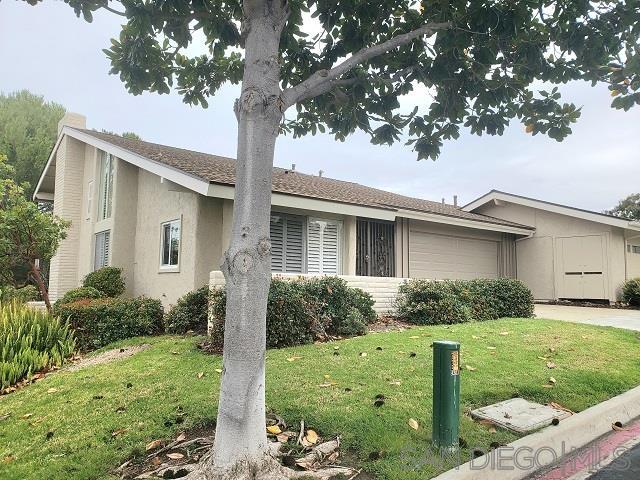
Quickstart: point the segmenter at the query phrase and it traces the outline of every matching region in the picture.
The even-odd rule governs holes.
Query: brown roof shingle
[[[401,195],[351,182],[304,174],[299,172],[273,167],[273,192],[392,210],[404,209],[487,223],[533,229],[527,226],[492,217],[464,211],[452,205]],[[90,130],[80,131],[154,161],[180,170],[186,173],[212,183],[234,185],[235,181],[235,159],[142,141]]]

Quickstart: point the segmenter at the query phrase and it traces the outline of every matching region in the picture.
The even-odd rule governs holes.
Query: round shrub
[[[303,283],[273,279],[270,286],[267,308],[266,329],[266,348],[279,348],[311,343],[316,339],[325,336],[325,329],[328,323],[322,315],[319,303],[307,295]],[[211,340],[215,349],[221,350],[223,346],[226,303],[226,294],[224,289],[216,289],[211,292],[209,308],[212,323]]]
[[[623,284],[622,291],[623,300],[627,303],[632,306],[640,306],[640,278],[635,278],[627,281]]]
[[[473,319],[470,301],[471,295],[468,289],[464,289],[460,282],[452,281],[441,281],[413,280],[400,285],[396,304],[398,315],[410,323],[422,325],[439,324],[451,324],[467,322]]]
[[[77,301],[83,299],[93,299],[102,298],[106,296],[96,289],[92,287],[79,287],[74,289],[70,290],[63,295],[63,297],[57,300],[54,305],[54,310],[60,307],[61,305]]]
[[[137,336],[158,334],[164,332],[163,313],[161,301],[142,297],[128,299],[113,298],[83,299],[59,306],[58,313],[62,319],[68,319],[75,333],[79,348],[84,351],[96,349],[115,341]]]
[[[349,314],[354,308],[360,312],[364,324],[372,323],[376,318],[376,314],[373,309],[374,301],[369,294],[360,289],[349,287],[344,279],[328,276],[309,279],[301,282],[308,295],[319,303],[321,307],[321,313],[332,321],[327,328],[327,333],[340,335],[343,330],[342,324],[346,321]]]
[[[167,332],[180,334],[192,331],[199,333],[205,333],[207,329],[207,316],[209,297],[209,286],[204,286],[196,290],[189,292],[179,299],[176,304],[172,306],[165,316],[165,325]]]
[[[107,297],[117,297],[123,294],[125,290],[125,281],[122,275],[122,269],[117,267],[104,267],[102,268],[90,273],[84,278],[83,285],[85,287],[93,287]]]
[[[350,309],[345,318],[341,323],[337,332],[339,335],[348,336],[355,336],[367,334],[367,325],[361,313],[357,308],[354,307]]]

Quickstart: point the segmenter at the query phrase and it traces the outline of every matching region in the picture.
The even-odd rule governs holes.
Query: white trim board
[[[567,206],[557,204],[504,192],[493,190],[461,208],[468,212],[472,212],[478,208],[491,202],[499,205],[503,202],[507,202],[559,214],[625,229],[637,230],[640,231],[640,223],[598,213]]]

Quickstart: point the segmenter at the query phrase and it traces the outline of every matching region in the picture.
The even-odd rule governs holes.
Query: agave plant
[[[29,379],[34,373],[62,365],[76,350],[75,338],[72,330],[67,322],[63,322],[57,317],[53,316],[45,311],[39,311],[18,303],[13,302],[8,304],[0,304],[0,392],[24,379]]]

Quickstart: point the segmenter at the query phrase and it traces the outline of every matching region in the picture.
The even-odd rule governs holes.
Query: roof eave
[[[530,236],[535,233],[535,228],[520,227],[495,223],[488,221],[475,220],[432,213],[414,211],[400,209],[397,213],[398,216],[408,218],[432,222],[465,227],[483,230],[506,233],[510,233],[518,235]]]

